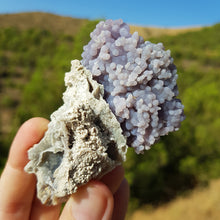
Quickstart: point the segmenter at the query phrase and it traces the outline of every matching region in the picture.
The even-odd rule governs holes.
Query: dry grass
[[[200,30],[203,27],[199,27],[181,28],[175,28],[177,29],[169,28],[162,28],[150,27],[132,26],[131,24],[130,28],[131,32],[132,33],[136,31],[138,32],[140,36],[141,36],[146,40],[151,37],[158,37],[164,35],[172,35],[172,36],[187,32]]]
[[[188,196],[183,198],[179,198],[168,204],[164,206],[158,208],[152,211],[147,212],[142,209],[137,211],[128,219],[131,220],[187,220],[216,220],[220,219],[220,179],[212,181],[208,187],[204,189],[198,189],[194,191]]]
[[[6,28],[11,26],[13,27],[17,27],[18,29],[25,30],[31,28],[35,28],[47,30],[51,31],[53,33],[64,33],[70,35],[75,35],[79,30],[81,26],[85,24],[88,20],[84,19],[80,19],[69,17],[65,17],[52,14],[48,13],[36,12],[32,12],[28,13],[24,13],[6,14],[0,14],[0,28]]]

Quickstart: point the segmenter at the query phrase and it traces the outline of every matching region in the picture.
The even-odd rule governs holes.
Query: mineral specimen
[[[143,153],[144,150],[148,150],[152,144],[160,138],[160,136],[165,135],[169,132],[178,130],[180,126],[180,122],[184,119],[183,110],[183,106],[180,101],[176,98],[178,91],[176,83],[177,77],[177,71],[169,50],[165,51],[162,43],[154,44],[150,42],[144,42],[143,38],[139,36],[136,31],[132,36],[129,32],[129,26],[121,20],[111,21],[113,20],[106,20],[99,23],[96,28],[91,34],[91,41],[84,48],[82,64],[91,71],[95,80],[104,86],[105,93],[104,98],[109,104],[111,109],[120,123],[126,137],[128,145],[135,148],[136,153]]]
[[[104,91],[102,86],[92,79],[91,73],[82,66],[79,61],[75,60],[72,63],[72,67],[70,72],[66,73],[65,78],[65,85],[68,87],[63,95],[64,104],[56,111],[51,115],[51,119],[44,137],[41,141],[28,151],[28,155],[30,162],[26,165],[25,170],[29,173],[35,173],[37,177],[37,195],[43,204],[52,205],[66,201],[69,195],[75,192],[79,186],[85,184],[92,179],[99,179],[106,173],[110,171],[120,164],[125,160],[126,156],[127,147],[125,138],[122,134],[122,130],[119,123],[106,102],[103,98]]]
[[[56,204],[64,201],[82,185],[93,179],[98,179],[124,161],[126,157],[127,145],[133,147],[137,153],[142,153],[158,140],[160,136],[179,129],[181,121],[184,120],[183,107],[180,100],[176,98],[178,94],[177,81],[177,71],[169,50],[165,51],[162,43],[154,44],[150,42],[146,42],[136,33],[130,34],[128,25],[121,20],[108,20],[98,24],[96,28],[91,34],[91,40],[84,49],[82,62],[72,60],[72,69],[65,77],[66,90],[63,96],[64,104],[51,115],[51,121],[43,139],[28,151],[30,161],[25,168],[27,172],[37,174],[37,194],[43,204]]]

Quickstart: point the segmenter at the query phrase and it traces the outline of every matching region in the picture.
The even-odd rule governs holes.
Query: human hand
[[[129,193],[128,183],[124,177],[124,169],[120,166],[104,176],[100,181],[93,180],[84,186],[80,187],[78,191],[72,195],[66,203],[61,214],[61,205],[51,206],[45,206],[37,199],[35,189],[36,183],[36,179],[35,175],[26,173],[23,168],[28,162],[27,150],[35,144],[39,142],[47,129],[48,120],[41,118],[33,118],[23,124],[17,133],[12,143],[8,159],[0,180],[0,219],[15,220],[37,219],[46,220],[64,219],[67,220],[71,219],[80,220],[111,220],[109,219],[118,220],[124,219],[128,203]]]

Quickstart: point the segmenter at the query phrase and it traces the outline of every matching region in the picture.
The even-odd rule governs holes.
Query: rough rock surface
[[[181,121],[184,121],[183,106],[180,100],[176,98],[178,94],[177,84],[176,83],[178,75],[169,50],[165,51],[162,43],[154,44],[150,42],[144,42],[143,38],[139,36],[136,31],[132,36],[129,31],[129,26],[121,20],[107,20],[99,23],[91,34],[91,41],[84,47],[84,51],[82,55],[82,64],[91,71],[95,80],[104,86],[105,92],[104,97],[120,123],[126,137],[127,137],[129,146],[134,147],[137,153],[142,153],[158,140],[160,136],[179,129]]]
[[[65,78],[65,84],[67,88],[63,95],[64,104],[56,111],[51,116],[51,121],[48,126],[48,129],[44,137],[41,141],[28,151],[30,162],[26,165],[25,170],[30,173],[35,173],[37,177],[37,195],[43,204],[51,205],[66,201],[69,195],[76,192],[77,188],[92,179],[98,179],[124,161],[126,157],[126,153],[127,149],[126,140],[122,134],[122,130],[119,123],[106,102],[103,98],[104,91],[103,86],[94,81],[90,72],[83,67],[77,59],[72,62],[72,67],[70,72],[66,73]]]

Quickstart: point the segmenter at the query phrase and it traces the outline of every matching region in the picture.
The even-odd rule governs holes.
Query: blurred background
[[[25,0],[0,0],[0,174],[4,167],[12,139],[20,125],[29,118],[37,116],[49,118],[50,114],[62,104],[62,93],[64,89],[64,74],[70,70],[70,60],[75,59],[81,59],[82,48],[90,39],[89,34],[100,20],[109,19],[122,19],[130,25],[131,32],[138,31],[143,38],[154,43],[162,42],[166,49],[170,49],[178,70],[178,77],[179,96],[185,107],[186,118],[179,131],[164,137],[148,151],[143,155],[138,155],[130,148],[128,152],[127,161],[124,165],[126,170],[126,176],[130,184],[131,194],[127,219],[132,220],[153,219],[219,219],[220,213],[220,56],[220,2],[216,0],[202,1],[143,1],[114,1],[109,2],[97,1],[85,1],[77,2],[68,0],[58,1],[47,1],[39,0],[31,3]]]

